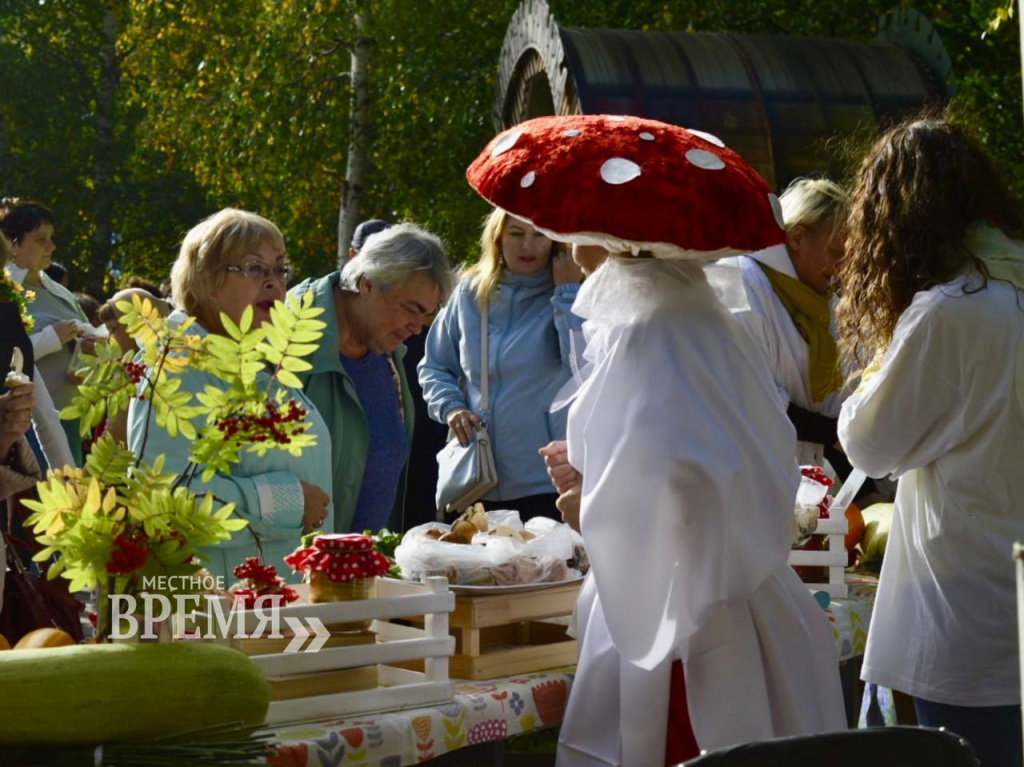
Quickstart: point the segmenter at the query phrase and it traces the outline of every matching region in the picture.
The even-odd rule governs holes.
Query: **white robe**
[[[671,662],[684,661],[691,721],[699,747],[707,749],[772,737],[846,728],[836,657],[826,617],[787,564],[797,477],[794,429],[778,406],[763,358],[711,290],[699,265],[685,262],[611,259],[585,283],[573,311],[587,318],[587,356],[594,364],[569,413],[569,461],[584,474],[581,526],[593,569],[579,602],[580,660],[560,739],[558,765],[662,765],[664,760]]]
[[[1024,300],[1007,283],[994,281],[980,291],[976,279],[965,295],[963,278],[916,294],[898,322],[878,372],[865,374],[863,386],[844,403],[839,428],[840,440],[853,465],[871,476],[893,475],[899,478],[894,514],[868,637],[862,678],[932,702],[964,706],[1018,705],[1020,699],[1013,542],[1024,540],[1024,473],[1021,469],[1024,431]],[[1001,232],[983,226],[974,247],[982,257],[1015,252],[1024,278],[1024,243],[1007,239]]]
[[[740,269],[749,305],[747,309],[735,312],[734,316],[751,335],[765,356],[784,408],[792,403],[805,410],[832,418],[838,418],[844,395],[842,391],[833,392],[817,403],[810,396],[809,347],[757,262],[797,280],[797,275],[784,244],[734,259]],[[824,446],[816,443],[799,441],[797,451],[797,461],[802,465],[824,465]]]

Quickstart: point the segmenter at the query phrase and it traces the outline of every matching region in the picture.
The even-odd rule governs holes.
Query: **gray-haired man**
[[[450,293],[455,281],[443,244],[437,237],[411,223],[402,223],[371,235],[341,270],[318,280],[307,280],[289,291],[297,296],[313,290],[314,304],[327,310],[321,317],[327,324],[317,352],[309,359],[314,369],[302,377],[305,391],[320,412],[331,431],[334,484],[335,531],[341,533],[388,527],[401,530],[405,475],[414,420],[414,406],[402,362],[405,339],[420,332]]]

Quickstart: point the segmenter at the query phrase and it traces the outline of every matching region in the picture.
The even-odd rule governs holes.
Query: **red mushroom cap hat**
[[[781,205],[763,178],[738,155],[710,134],[643,118],[600,115],[540,117],[512,127],[493,138],[467,170],[468,183],[491,204],[531,224],[555,241],[601,246],[613,252],[645,250],[664,258],[710,259],[758,251],[785,241]]]

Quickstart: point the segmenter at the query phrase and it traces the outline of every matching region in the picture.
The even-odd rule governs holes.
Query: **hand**
[[[33,408],[35,407],[34,384],[27,383],[5,392],[0,398],[0,432],[10,437],[18,438],[24,435],[30,427]]]
[[[320,528],[323,524],[327,517],[330,498],[320,487],[306,482],[300,482],[303,492],[304,512],[302,522],[302,533],[308,533]]]
[[[481,427],[482,423],[476,415],[466,408],[456,408],[448,414],[446,419],[449,428],[462,446],[466,446],[472,441],[476,429]]]
[[[81,335],[81,331],[74,320],[64,320],[53,324],[54,329],[57,334],[62,346]]]
[[[568,461],[566,440],[551,442],[537,452],[543,457],[550,478],[557,491],[562,494],[582,484],[582,476]]]
[[[562,250],[552,258],[552,269],[553,281],[556,286],[564,284],[580,284],[583,279],[583,272],[573,259],[571,253]]]
[[[98,339],[94,336],[83,336],[78,339],[78,345],[80,352],[88,354],[94,354],[96,344]]]
[[[580,512],[582,489],[581,485],[577,485],[565,493],[562,493],[556,501],[556,508],[560,511],[563,521],[573,530],[580,534]]]

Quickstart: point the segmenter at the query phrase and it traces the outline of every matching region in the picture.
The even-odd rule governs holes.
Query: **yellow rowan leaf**
[[[281,365],[285,370],[298,373],[312,369],[312,365],[308,362],[300,358],[288,356],[283,358]]]
[[[282,368],[276,372],[276,378],[282,385],[294,388],[302,388],[301,380],[291,372]]]
[[[98,511],[102,508],[102,501],[99,483],[96,479],[92,479],[89,485],[87,493],[86,500],[83,511],[94,513]]]

